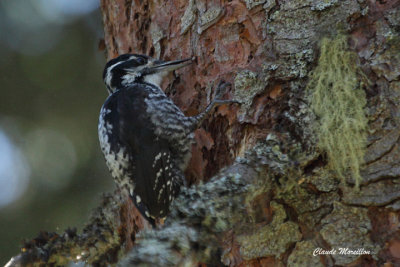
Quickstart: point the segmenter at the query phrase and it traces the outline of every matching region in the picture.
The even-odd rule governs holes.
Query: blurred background
[[[97,125],[99,110],[107,95],[102,79],[102,70],[105,63],[104,52],[99,50],[99,43],[103,36],[103,30],[98,0],[1,0],[0,5],[0,196],[0,265],[4,265],[12,256],[18,254],[23,240],[35,237],[40,230],[61,232],[66,228],[75,226],[80,230],[89,216],[92,208],[98,205],[102,192],[113,191],[114,185],[108,172],[98,144]]]

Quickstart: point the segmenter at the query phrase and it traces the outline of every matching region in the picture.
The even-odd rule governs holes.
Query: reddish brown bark
[[[231,107],[221,107],[203,125],[196,133],[197,144],[193,149],[192,161],[186,175],[192,182],[207,180],[222,167],[231,164],[234,158],[240,156],[258,140],[263,139],[272,131],[285,141],[288,134],[307,149],[313,146],[312,137],[302,117],[299,99],[303,98],[302,92],[293,87],[304,88],[306,83],[303,78],[312,67],[317,54],[318,40],[325,36],[336,35],[339,28],[351,35],[351,47],[358,53],[363,68],[373,83],[368,92],[368,106],[374,106],[387,103],[387,108],[371,121],[370,127],[376,132],[370,138],[370,146],[366,156],[367,164],[363,171],[365,182],[359,197],[344,188],[345,194],[341,200],[350,205],[354,204],[377,210],[375,214],[369,213],[373,229],[372,238],[377,239],[377,225],[390,234],[377,242],[383,245],[384,240],[393,240],[385,246],[384,260],[393,261],[397,252],[397,226],[377,223],[388,216],[388,211],[378,205],[395,201],[397,187],[390,191],[390,186],[382,182],[369,186],[367,181],[381,181],[389,176],[393,179],[399,177],[398,166],[400,161],[398,143],[398,120],[392,117],[398,110],[382,98],[389,97],[394,91],[383,96],[384,88],[398,88],[398,84],[391,82],[399,78],[398,63],[393,64],[383,48],[390,40],[382,33],[389,29],[397,31],[399,20],[393,17],[399,14],[399,1],[345,1],[340,3],[323,1],[291,1],[178,1],[112,1],[102,0],[102,7],[105,26],[105,41],[109,58],[127,52],[142,53],[165,59],[175,59],[197,56],[197,63],[171,77],[169,85],[173,84],[175,91],[167,91],[176,104],[188,115],[195,115],[209,102],[210,86],[221,79],[234,83],[239,72],[246,70],[253,72],[260,84],[255,86],[251,81],[245,89],[252,99],[245,108]],[[388,191],[390,196],[386,202],[378,197],[370,203],[366,194],[372,190]],[[279,264],[270,258],[245,262],[252,266],[275,266]],[[320,157],[303,169],[308,172],[326,163]],[[299,223],[305,237],[316,234],[304,222]],[[383,120],[396,121],[393,127],[385,127]],[[312,183],[308,186],[319,197],[321,193]],[[371,53],[383,53],[382,57],[371,56]],[[390,213],[392,218],[400,215],[396,211]],[[227,97],[239,96],[232,91]],[[299,215],[303,213],[294,208],[294,213]],[[329,265],[329,261],[322,257],[322,262]],[[268,202],[269,195],[260,201]],[[304,53],[308,49],[314,50],[309,54]],[[384,153],[392,155],[385,158]],[[390,231],[387,226],[396,229]]]
[[[196,56],[198,62],[168,78],[163,87],[176,104],[190,117],[206,107],[212,97],[214,84],[223,79],[233,84],[226,97],[242,100],[241,106],[220,106],[196,132],[196,141],[191,162],[185,176],[192,183],[206,181],[225,166],[230,166],[221,176],[227,179],[227,191],[221,184],[197,187],[198,192],[187,190],[172,213],[171,223],[155,232],[146,232],[136,245],[136,235],[144,225],[130,200],[118,200],[111,210],[118,215],[106,225],[111,233],[116,226],[118,246],[96,251],[84,259],[92,263],[115,263],[117,252],[122,251],[130,255],[125,264],[155,264],[160,251],[144,250],[153,256],[139,254],[146,248],[146,241],[158,242],[166,247],[164,257],[174,255],[173,260],[180,263],[197,262],[223,263],[232,266],[394,266],[400,265],[400,185],[400,129],[400,60],[399,55],[400,1],[353,1],[217,0],[206,1],[160,0],[101,0],[105,33],[105,42],[108,60],[122,53],[141,53],[168,60]],[[369,122],[368,145],[359,193],[351,188],[352,178],[341,184],[335,174],[327,171],[327,160],[324,154],[315,150],[316,140],[311,125],[315,117],[309,107],[305,90],[310,71],[315,69],[319,53],[319,40],[327,36],[332,38],[339,34],[348,35],[350,48],[357,53],[360,66],[371,83],[365,89],[367,101],[366,114]],[[372,251],[367,255],[311,255],[316,248],[331,250],[341,246],[355,249],[359,247]],[[177,243],[170,244],[167,240],[179,240],[190,247],[182,249]],[[255,183],[256,187],[249,189],[242,182]],[[222,216],[206,214],[215,211],[216,206]],[[221,229],[210,224],[215,219]],[[239,156],[246,160],[232,163]],[[48,239],[44,244],[54,247]],[[78,237],[78,243],[87,238]],[[232,219],[225,216],[229,211]]]

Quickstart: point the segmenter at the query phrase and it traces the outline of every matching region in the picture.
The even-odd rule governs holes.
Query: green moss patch
[[[365,152],[367,120],[364,111],[364,107],[366,103],[366,98],[365,93],[362,89],[363,82],[367,80],[357,65],[357,55],[353,52],[348,50],[347,39],[345,35],[340,35],[333,39],[324,38],[321,42],[321,50],[318,65],[311,74],[307,88],[312,91],[311,100],[311,107],[317,118],[314,129],[318,139],[318,145],[319,149],[326,152],[328,159],[329,165],[343,180],[345,175],[349,170],[354,179],[358,188],[361,180],[360,171],[360,166],[362,165]]]

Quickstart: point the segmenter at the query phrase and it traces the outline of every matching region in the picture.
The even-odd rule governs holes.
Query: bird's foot
[[[215,97],[212,103],[215,107],[216,106],[224,104],[241,104],[241,102],[237,100],[223,100],[222,98],[227,91],[232,87],[232,84],[223,80],[220,80],[220,81],[216,89]]]

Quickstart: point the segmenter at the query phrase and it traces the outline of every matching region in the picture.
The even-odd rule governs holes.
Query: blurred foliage
[[[0,80],[1,84],[0,111],[0,128],[8,137],[25,155],[30,168],[29,184],[22,197],[7,206],[0,207],[0,264],[5,263],[14,255],[18,253],[22,240],[34,237],[40,230],[60,231],[68,227],[81,227],[89,215],[91,209],[98,204],[101,192],[112,190],[114,185],[105,165],[98,143],[97,131],[98,113],[107,95],[101,77],[105,60],[104,53],[97,48],[102,32],[100,11],[98,10],[57,27],[63,27],[54,38],[59,38],[49,50],[38,54],[22,52],[12,48],[4,42],[8,35],[4,33],[5,26],[2,30],[0,46]],[[50,27],[49,31],[43,30],[36,34],[42,34],[44,41],[52,38]],[[0,23],[4,23],[4,17]]]

